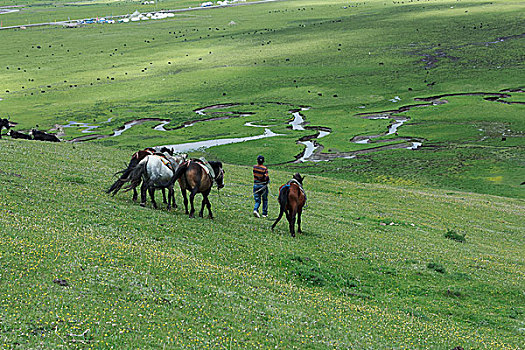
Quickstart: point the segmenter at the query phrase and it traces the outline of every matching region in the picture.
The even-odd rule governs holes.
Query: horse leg
[[[166,204],[168,204],[168,208],[169,207],[169,203],[167,202],[166,197],[165,189],[163,187],[162,189],[163,199],[163,203]],[[168,201],[169,199],[169,192],[168,194]]]
[[[207,208],[209,213],[208,217],[211,219],[215,218],[214,217],[211,210],[211,203],[210,203],[208,195],[206,195]]]
[[[185,208],[185,213],[187,216],[188,212],[188,202],[186,190],[181,188],[181,192],[183,197],[183,200]]]
[[[195,209],[194,206],[194,198],[197,193],[199,189],[197,185],[191,192],[190,195],[190,202],[191,208],[189,216],[190,218],[194,218]]]
[[[133,195],[132,199],[135,203],[136,202],[138,197],[138,193],[136,189],[137,188],[133,188]]]
[[[145,207],[146,205],[146,195],[147,187],[145,182],[143,182],[141,186],[141,199],[140,206]]]
[[[148,189],[148,190],[154,209],[157,209],[157,206],[154,196],[155,189],[151,187],[151,188]]]
[[[208,217],[211,219],[213,219],[213,215],[211,211],[211,204],[208,197],[210,191],[208,190],[209,191],[202,192],[203,199],[202,201],[201,210],[199,214],[200,217],[203,217],[203,213],[205,206],[207,207],[209,215]]]
[[[273,232],[274,228],[279,221],[280,221],[282,217],[284,212],[284,209],[281,205],[280,210],[280,212],[277,219],[276,220],[271,227],[271,228]]]
[[[209,215],[207,216],[211,219],[213,219],[213,215],[211,209],[211,204],[209,200],[209,195],[210,191],[205,191],[207,192],[203,193],[203,205],[202,212],[204,208],[204,204],[206,204],[208,211]]]
[[[171,208],[171,204],[174,208],[177,208],[177,204],[175,202],[174,194],[174,190],[173,186],[170,186],[168,189],[168,210],[172,209]]]
[[[171,210],[171,188],[168,188],[167,206],[167,209],[168,211]]]
[[[292,211],[291,211],[288,217],[289,225],[290,232],[292,237],[295,237],[295,227],[296,215],[296,211],[294,210]]]
[[[302,234],[303,233],[301,227],[301,219],[302,209],[298,211],[297,216],[298,231],[296,231],[300,234]]]
[[[206,204],[206,197],[203,193],[202,195],[203,197],[201,205],[201,209],[199,213],[199,217],[203,218],[203,214],[204,208]]]

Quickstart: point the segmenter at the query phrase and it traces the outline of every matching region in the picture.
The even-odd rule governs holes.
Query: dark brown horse
[[[180,165],[174,176],[173,181],[179,181],[179,183],[184,200],[185,209],[185,213],[188,214],[188,201],[186,191],[190,191],[190,198],[191,210],[188,217],[193,218],[195,213],[194,202],[194,198],[197,193],[201,193],[203,197],[201,208],[199,213],[199,217],[203,217],[204,206],[207,206],[209,218],[213,219],[213,215],[211,209],[211,204],[208,197],[214,182],[217,184],[218,189],[224,188],[224,172],[221,162],[210,161],[209,164],[213,170],[213,175],[207,167],[204,161],[197,159],[193,159]]]
[[[105,193],[112,193],[112,196],[116,195],[125,183],[129,182],[129,177],[133,169],[137,166],[139,162],[143,160],[146,156],[156,154],[167,152],[168,154],[173,155],[173,150],[164,147],[158,151],[156,149],[148,147],[142,150],[135,152],[132,156],[127,168],[115,174],[122,174],[112,185]],[[136,188],[133,188],[133,195],[132,200],[136,202],[138,195]],[[162,189],[163,197],[163,202],[167,204],[166,198],[165,191],[166,190]]]
[[[302,233],[301,224],[301,218],[302,210],[306,202],[306,195],[303,188],[303,182],[304,178],[297,172],[290,181],[286,185],[281,186],[278,199],[280,206],[280,212],[278,217],[271,227],[273,229],[283,216],[283,213],[286,213],[286,217],[289,223],[289,229],[292,237],[295,237],[295,222],[297,216],[298,233]]]

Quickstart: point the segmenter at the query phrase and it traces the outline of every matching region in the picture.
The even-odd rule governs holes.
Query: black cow
[[[44,141],[55,142],[60,142],[60,141],[55,135],[46,133],[35,129],[32,129],[30,133],[32,136],[34,140]]]
[[[1,134],[2,136],[1,132],[4,127],[7,129],[10,129],[11,126],[8,120],[9,119],[1,119],[0,117],[0,140],[1,138]]]
[[[31,136],[27,134],[22,133],[11,129],[11,130],[8,131],[7,135],[14,139],[22,139],[31,140]]]

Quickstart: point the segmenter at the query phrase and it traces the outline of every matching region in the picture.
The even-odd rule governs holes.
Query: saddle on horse
[[[198,159],[192,159],[192,161],[200,165],[206,173],[207,174],[209,175],[211,180],[213,181],[214,180],[216,175],[212,167],[207,160],[203,157],[202,157]]]
[[[279,189],[279,193],[281,193],[281,190],[286,187],[289,188],[291,184],[293,184],[297,185],[304,196],[306,201],[307,198],[306,193],[301,183],[299,182],[295,179],[292,179],[285,184],[283,184]]]

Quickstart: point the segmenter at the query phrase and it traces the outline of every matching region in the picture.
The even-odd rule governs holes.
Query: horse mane
[[[216,173],[217,176],[219,168],[222,168],[223,166],[222,162],[218,161],[209,161],[209,163],[213,168]]]

